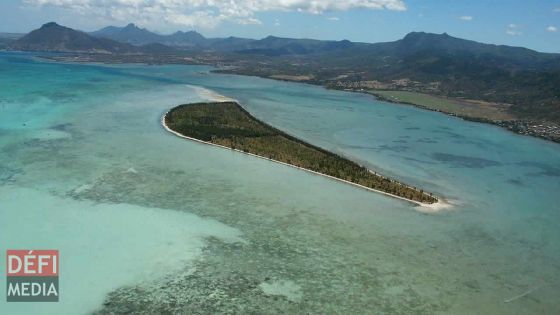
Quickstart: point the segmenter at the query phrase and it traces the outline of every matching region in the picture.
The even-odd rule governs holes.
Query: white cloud
[[[333,21],[338,21],[341,19],[337,17],[327,17],[328,20]]]
[[[519,36],[523,34],[522,32],[513,30],[506,30],[506,34],[513,36]]]
[[[254,16],[258,13],[267,11],[300,12],[312,14],[321,14],[325,12],[344,11],[352,9],[387,10],[403,11],[407,9],[404,0],[320,0],[205,0],[23,0],[27,5],[36,6],[50,6],[64,8],[85,16],[91,16],[121,22],[136,22],[142,24],[158,24],[165,23],[192,27],[197,26],[205,28],[212,28],[225,21],[241,24],[258,24],[262,23]]]
[[[519,29],[522,28],[518,25],[513,23],[508,25],[506,30],[506,34],[513,36],[519,36],[523,34]]]
[[[473,19],[473,17],[471,16],[462,16],[458,18],[464,21],[472,21]]]
[[[548,32],[557,32],[557,28],[554,26],[548,26],[547,29]]]

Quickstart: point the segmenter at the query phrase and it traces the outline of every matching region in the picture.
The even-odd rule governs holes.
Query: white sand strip
[[[432,204],[424,203],[388,193],[386,192],[368,187],[332,176],[294,165],[255,154],[242,151],[237,149],[233,149],[229,147],[201,140],[183,135],[169,128],[165,122],[165,118],[169,112],[168,110],[161,118],[161,124],[167,131],[179,137],[208,145],[222,148],[235,151],[247,155],[270,161],[309,172],[318,175],[322,176],[341,182],[348,184],[370,191],[378,193],[401,200],[414,204],[418,211],[426,213],[434,213],[450,207],[451,205],[445,202],[440,198],[436,197],[439,201]]]

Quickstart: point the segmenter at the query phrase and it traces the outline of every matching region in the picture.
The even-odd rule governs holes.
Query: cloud
[[[519,36],[523,34],[519,29],[522,28],[518,25],[513,23],[508,25],[506,30],[506,34],[513,36]]]
[[[471,16],[463,16],[459,17],[460,20],[467,21],[472,21],[473,19],[473,17]]]
[[[327,17],[327,20],[334,21],[338,21],[341,19],[337,17]]]
[[[558,7],[552,10],[555,11],[553,12],[560,13],[560,7]]]
[[[523,34],[522,32],[513,30],[506,30],[506,34],[513,36],[519,36]]]
[[[554,26],[548,26],[547,29],[548,32],[557,32],[557,28]]]
[[[325,12],[344,11],[354,9],[405,11],[406,7],[404,0],[324,0],[320,1],[314,0],[182,0],[24,0],[25,4],[31,6],[49,6],[63,8],[84,16],[123,22],[134,22],[142,24],[159,24],[163,23],[194,27],[212,28],[223,22],[231,22],[239,24],[262,24],[255,16],[257,13],[270,11],[297,12],[312,14],[321,14]]]

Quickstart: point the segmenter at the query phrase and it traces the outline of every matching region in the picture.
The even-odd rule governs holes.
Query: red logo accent
[[[7,276],[58,276],[59,268],[59,250],[7,250],[6,263],[6,269]]]

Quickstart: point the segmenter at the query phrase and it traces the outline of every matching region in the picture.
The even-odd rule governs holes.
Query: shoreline
[[[373,96],[377,99],[381,101],[393,104],[398,104],[412,106],[420,109],[439,113],[464,120],[469,122],[480,123],[498,127],[516,135],[531,137],[555,143],[560,143],[560,138],[556,137],[542,135],[532,130],[528,129],[523,132],[519,130],[519,126],[524,125],[526,126],[539,123],[521,119],[505,120],[494,120],[486,118],[469,116],[468,115],[458,114],[428,107],[423,105],[417,104],[411,102],[394,100],[377,93],[375,90],[368,91],[350,90],[347,92],[360,93]],[[344,89],[339,91],[345,91]]]
[[[436,197],[438,201],[432,204],[424,203],[388,193],[383,191],[360,185],[356,183],[345,180],[332,176],[294,165],[262,156],[221,145],[186,136],[169,128],[165,122],[165,119],[171,109],[163,114],[160,121],[164,129],[175,136],[195,142],[203,144],[230,150],[250,156],[255,157],[301,170],[317,175],[318,175],[363,189],[407,202],[415,205],[415,208],[422,208],[416,210],[422,213],[435,213],[453,206],[444,199],[440,197]]]
[[[377,100],[389,103],[411,106],[424,110],[440,113],[452,117],[460,119],[465,121],[485,124],[500,128],[519,136],[523,136],[535,138],[542,140],[560,144],[560,137],[549,136],[540,134],[532,130],[528,129],[524,131],[520,130],[519,127],[521,125],[525,127],[535,124],[540,124],[542,123],[529,120],[504,120],[504,121],[473,117],[444,111],[405,101],[396,101],[376,93],[375,90],[367,91],[363,91],[352,89],[347,89],[331,88],[319,82],[307,81],[298,81],[281,78],[277,78],[255,74],[249,74],[230,72],[222,72],[219,68],[211,71],[213,73],[229,75],[240,75],[244,76],[255,77],[277,81],[318,86],[328,90],[338,91],[363,94],[372,96]],[[521,124],[514,124],[518,122]]]
[[[328,90],[330,89],[340,91],[370,95],[381,101],[397,104],[412,106],[421,109],[434,112],[461,119],[465,121],[485,124],[500,128],[519,136],[525,136],[560,144],[560,137],[556,136],[552,136],[540,133],[536,130],[530,129],[536,124],[542,124],[543,122],[519,119],[520,120],[506,120],[502,121],[483,118],[472,117],[431,108],[422,105],[404,101],[396,101],[385,97],[375,93],[375,90],[369,91],[363,91],[352,89],[345,89],[331,88],[319,82],[307,81],[297,81],[284,78],[275,77],[256,74],[238,73],[225,69],[221,69],[214,63],[208,62],[204,63],[186,62],[183,60],[178,60],[174,62],[167,62],[157,63],[157,65],[201,65],[215,67],[209,72],[224,75],[238,75],[242,76],[255,77],[277,81],[304,84],[321,87]],[[102,60],[96,61],[79,59],[81,54],[69,56],[74,59],[64,58],[56,58],[41,56],[37,57],[51,62],[102,65],[113,65],[134,64],[155,65],[146,61],[128,62],[121,62]],[[554,125],[560,127],[559,125],[552,123]]]

